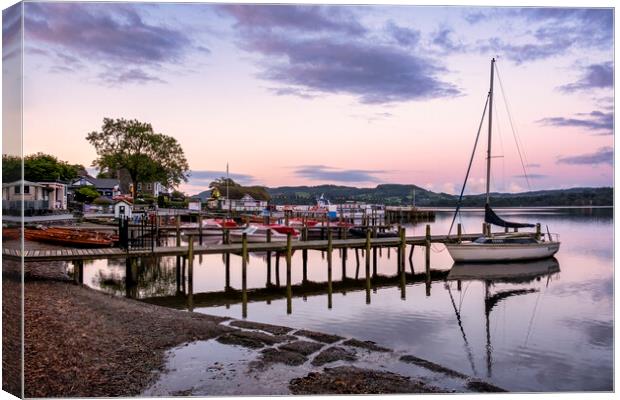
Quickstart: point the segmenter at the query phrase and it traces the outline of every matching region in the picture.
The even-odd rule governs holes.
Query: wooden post
[[[370,291],[371,287],[370,272],[370,261],[371,239],[371,233],[370,229],[366,229],[366,243],[365,247],[366,251],[365,260],[365,268],[366,290],[366,303],[370,305]]]
[[[406,231],[404,227],[401,227],[399,232],[400,236],[401,260],[400,259],[401,264],[399,266],[400,270],[404,272],[405,270],[405,265],[406,245]]]
[[[231,256],[230,251],[228,251],[224,254],[225,262],[225,290],[229,290],[231,289],[230,282],[230,260]],[[225,232],[225,244],[230,244],[230,233],[228,229],[227,229],[223,232]]]
[[[308,254],[308,250],[303,248],[302,253],[302,283],[306,283],[307,281],[307,270]],[[305,225],[302,229],[302,241],[307,241],[308,233],[308,229]]]
[[[202,219],[202,215],[200,212],[198,215],[198,223],[199,241],[199,245],[202,245],[203,239],[203,230]]]
[[[244,232],[242,235],[242,255],[241,253],[242,259],[242,317],[247,319],[247,258],[248,254],[247,243],[247,233]]]
[[[193,269],[194,249],[193,251],[194,243],[194,238],[191,234],[188,239],[189,240],[188,245],[188,251],[187,255],[188,263],[188,295],[187,299],[188,303],[188,309],[190,312],[193,311]]]
[[[267,251],[266,255],[267,257],[267,287],[269,287],[272,285],[271,276],[272,275],[271,270],[271,251]],[[271,238],[272,232],[271,234],[271,229],[267,229],[267,243],[271,243]]]
[[[176,292],[177,296],[180,293],[181,289],[181,258],[180,256],[176,256],[176,266],[175,270],[176,274]]]
[[[182,289],[183,293],[187,293],[186,288],[186,261],[187,259],[184,255],[182,258],[182,269],[181,273],[182,279]]]
[[[276,256],[275,273],[275,283],[277,287],[280,287],[280,253],[278,252],[276,252]]]
[[[373,278],[374,278],[378,275],[377,272],[377,248],[376,246],[372,248],[373,266]],[[373,228],[373,238],[377,239],[377,230],[376,226],[374,227]]]
[[[458,223],[457,226],[457,239],[458,243],[461,243],[462,239],[462,227],[461,223]]]
[[[327,269],[328,279],[328,309],[332,309],[332,294],[333,290],[332,285],[332,253],[333,249],[332,240],[332,235],[331,230],[328,234],[327,258],[327,265],[328,271]]]
[[[285,226],[289,226],[289,213],[286,209],[284,212],[285,218]]]
[[[292,310],[292,285],[291,272],[292,250],[292,245],[291,234],[289,231],[287,234],[286,263],[286,284],[287,306],[287,314],[291,314]]]
[[[542,224],[538,223],[536,225],[536,239],[539,240],[540,240],[541,236],[541,225]]]
[[[483,236],[488,236],[487,230],[487,226],[486,222],[483,222],[482,225],[482,230]]]
[[[425,261],[426,283],[426,297],[430,296],[430,285],[431,281],[430,272],[430,261],[431,239],[431,227],[427,223],[426,228],[426,242]]]
[[[73,274],[75,284],[82,285],[83,283],[83,264],[84,264],[83,260],[75,260],[76,261],[73,261],[74,270]]]
[[[176,225],[176,231],[177,243],[180,243],[180,215],[178,215],[177,214],[175,223]],[[177,246],[180,246],[180,244],[177,244]]]

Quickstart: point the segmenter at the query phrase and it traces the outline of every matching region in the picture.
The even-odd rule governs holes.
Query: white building
[[[115,218],[131,218],[132,216],[132,204],[124,200],[120,200],[114,203],[114,214]]]
[[[23,200],[23,206],[25,210],[66,210],[67,206],[67,185],[59,182],[34,182],[23,180],[3,184],[2,191],[3,209],[21,209]]]
[[[263,200],[257,200],[248,194],[246,194],[240,199],[228,199],[224,197],[221,203],[221,207],[223,210],[244,211],[260,211],[264,209],[268,206],[268,202]]]

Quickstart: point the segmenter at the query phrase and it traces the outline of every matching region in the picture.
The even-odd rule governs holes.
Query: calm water
[[[281,297],[267,301],[251,301],[247,307],[247,318],[251,320],[334,333],[368,340],[436,362],[470,375],[478,376],[513,391],[608,391],[613,389],[613,222],[611,209],[549,209],[545,210],[501,210],[499,214],[513,220],[538,222],[561,235],[562,246],[555,260],[511,265],[471,266],[455,266],[442,245],[432,245],[431,269],[445,271],[444,277],[425,284],[424,278],[401,288],[397,280],[373,289],[368,304],[365,290],[334,291],[331,310],[325,293],[292,298],[292,313],[287,313],[286,299]],[[174,296],[177,289],[174,257],[142,262],[134,279],[137,285],[125,286],[125,262],[97,261],[84,267],[84,283],[106,292],[140,298]],[[242,306],[237,300],[203,296],[198,293],[222,292],[225,284],[224,258],[220,255],[197,257],[194,266],[194,311],[242,319]],[[267,279],[265,255],[251,255],[248,267],[248,288],[264,288]],[[310,251],[308,266],[308,280],[326,283],[326,261],[323,253]],[[383,249],[378,262],[378,275],[396,276],[396,251]],[[461,218],[465,232],[481,231],[482,212],[464,212]],[[440,212],[432,226],[432,234],[447,233],[452,215],[448,212]],[[424,248],[415,247],[412,266],[407,264],[408,272],[424,273]],[[241,287],[240,257],[231,256],[231,287]],[[299,284],[302,279],[302,254],[298,251],[293,256],[292,284]],[[349,250],[345,273],[350,279],[356,275],[355,251]],[[342,264],[339,252],[334,251],[333,278],[336,282],[342,278]],[[408,235],[424,235],[425,224],[406,225]],[[280,268],[280,283],[285,284],[285,264],[283,259]],[[364,257],[360,254],[359,278],[364,278]],[[183,296],[177,296],[177,306],[184,306]]]

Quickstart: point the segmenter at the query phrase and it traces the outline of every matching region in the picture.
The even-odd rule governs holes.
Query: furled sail
[[[501,226],[511,228],[517,228],[534,227],[534,224],[520,223],[505,221],[495,213],[492,209],[489,204],[485,204],[485,222],[498,226]]]

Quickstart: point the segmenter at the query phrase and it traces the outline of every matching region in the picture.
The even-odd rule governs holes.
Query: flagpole
[[[229,195],[229,165],[227,161],[226,174],[226,179],[227,177],[226,184],[226,196],[228,203],[228,218],[230,218],[231,214],[231,201]]]

